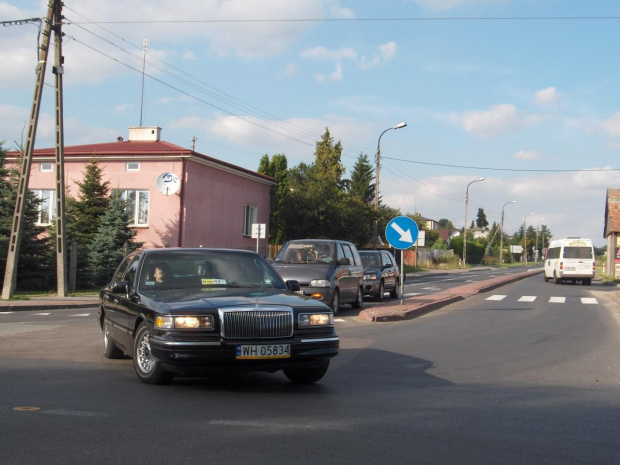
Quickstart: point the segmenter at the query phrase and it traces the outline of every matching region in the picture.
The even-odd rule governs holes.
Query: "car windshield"
[[[360,255],[362,262],[364,268],[381,268],[381,262],[379,254],[375,253],[366,253],[360,252]]]
[[[265,288],[286,289],[286,286],[265,260],[257,255],[248,253],[228,251],[212,251],[206,250],[201,252],[192,251],[152,253],[147,256],[144,261],[139,282],[139,290],[146,291],[162,289],[205,288],[209,289],[242,288],[260,287]]]
[[[309,263],[320,264],[331,263],[334,261],[335,251],[334,244],[326,242],[310,242],[289,243],[279,252],[274,261],[294,264],[299,263]]]

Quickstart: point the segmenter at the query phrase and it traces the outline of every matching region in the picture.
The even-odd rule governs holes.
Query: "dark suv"
[[[363,263],[364,273],[364,296],[368,296],[377,301],[383,301],[384,297],[384,293],[389,291],[392,298],[398,298],[400,290],[400,279],[398,267],[393,255],[389,251],[383,250],[365,250],[359,252],[361,258]]]
[[[330,306],[335,314],[339,311],[340,305],[344,303],[350,303],[353,308],[361,308],[363,304],[363,268],[361,259],[355,245],[349,242],[340,240],[312,239],[288,241],[274,259],[273,266],[285,281],[293,280],[298,281],[301,289],[300,293],[321,301]]]

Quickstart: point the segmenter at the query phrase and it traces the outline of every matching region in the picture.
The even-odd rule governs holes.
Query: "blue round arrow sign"
[[[417,240],[419,232],[419,228],[413,219],[405,216],[399,216],[392,219],[386,226],[385,235],[387,240],[391,246],[397,249],[404,250],[413,246]]]

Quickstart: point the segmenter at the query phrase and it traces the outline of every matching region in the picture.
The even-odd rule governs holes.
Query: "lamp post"
[[[539,234],[540,222],[544,220],[544,218],[540,218],[538,221],[537,225],[536,234],[536,242],[535,259],[536,263],[538,260],[538,240]]]
[[[504,209],[506,205],[514,203],[518,203],[516,202],[518,201],[514,200],[504,204],[502,208],[501,219],[500,240],[500,261],[499,259],[500,266],[503,262],[503,237],[504,217]]]
[[[380,167],[380,144],[381,138],[386,132],[390,130],[399,129],[407,126],[406,122],[402,122],[383,131],[379,137],[377,146],[376,161],[375,186],[375,196],[374,200],[375,216],[374,228],[372,241],[373,245],[373,249],[376,249],[378,236],[378,224],[379,202],[379,189]]]
[[[465,212],[464,237],[463,238],[463,268],[467,267],[466,266],[466,253],[467,231],[467,223],[468,201],[468,190],[470,185],[476,182],[484,181],[486,179],[483,177],[480,178],[475,180],[471,182],[467,185],[466,193]]]
[[[524,257],[524,261],[526,266],[527,264],[527,257],[526,242],[527,238],[526,229],[526,223],[525,221],[528,216],[531,216],[535,214],[533,213],[529,213],[524,217],[523,224],[523,237]]]

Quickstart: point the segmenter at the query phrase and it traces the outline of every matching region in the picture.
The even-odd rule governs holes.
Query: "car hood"
[[[379,273],[382,271],[378,268],[372,267],[374,268],[364,268],[363,270],[364,274],[374,274]]]
[[[284,281],[295,280],[301,283],[307,283],[315,279],[329,279],[328,275],[332,266],[331,264],[311,263],[313,264],[291,264],[274,262],[273,267],[280,275]]]
[[[164,290],[143,296],[142,303],[150,307],[156,307],[159,311],[172,312],[179,310],[185,311],[232,307],[239,306],[282,306],[300,308],[320,307],[325,306],[321,302],[295,293],[273,290],[267,291],[252,289],[245,290],[241,289],[233,289],[204,291],[173,290]]]

